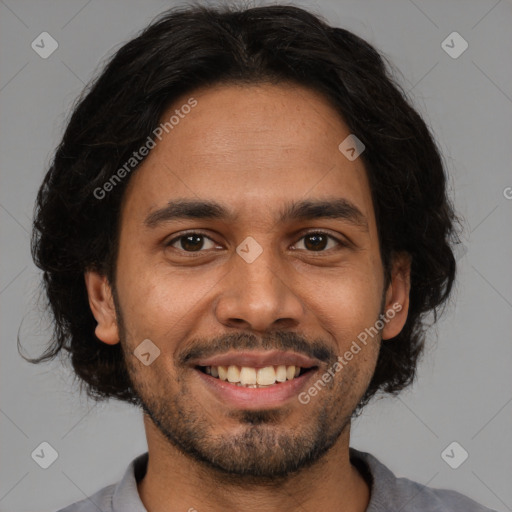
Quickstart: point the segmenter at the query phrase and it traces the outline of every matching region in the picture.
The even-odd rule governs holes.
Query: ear
[[[382,340],[393,338],[398,335],[406,323],[409,305],[410,280],[411,256],[405,252],[394,254],[390,282],[386,291],[386,295],[384,313],[388,319],[382,331]]]
[[[91,310],[97,322],[95,333],[99,340],[107,344],[112,345],[119,343],[119,335],[114,303],[111,288],[106,277],[95,271],[87,271],[84,275]]]

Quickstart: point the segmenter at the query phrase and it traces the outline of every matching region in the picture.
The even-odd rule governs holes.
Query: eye
[[[165,244],[166,247],[173,247],[179,251],[183,251],[187,253],[192,253],[205,252],[202,250],[212,249],[216,247],[216,243],[208,236],[200,232],[189,232],[174,238]],[[302,236],[299,241],[303,240],[304,248],[309,252],[325,252],[333,247],[328,247],[330,241],[334,241],[334,247],[338,246],[345,247],[347,244],[327,233],[322,231],[312,231]],[[209,242],[210,247],[207,246]]]
[[[190,233],[183,234],[169,241],[166,245],[187,252],[201,252],[201,249],[205,249],[205,241],[209,241],[212,245],[211,247],[206,247],[206,249],[212,249],[215,245],[214,241],[210,238],[204,234],[199,232],[188,232]],[[180,244],[176,248],[175,244]]]
[[[333,247],[327,247],[330,240],[334,241],[336,246],[336,244],[343,247],[347,245],[340,240],[327,233],[320,231],[313,231],[306,234],[299,239],[304,241],[303,243],[306,250],[316,252],[325,252],[326,249],[330,249]]]

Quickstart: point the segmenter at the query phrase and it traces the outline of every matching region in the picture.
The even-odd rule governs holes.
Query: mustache
[[[308,357],[315,358],[325,363],[329,363],[337,359],[337,354],[322,339],[310,340],[296,333],[277,331],[261,338],[251,333],[232,333],[219,336],[209,340],[196,338],[191,341],[183,351],[176,357],[176,364],[183,367],[192,359],[203,358],[232,351],[249,350],[269,350],[292,351],[299,353]]]

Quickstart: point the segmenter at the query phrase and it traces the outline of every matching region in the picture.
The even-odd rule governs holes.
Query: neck
[[[345,430],[331,450],[313,465],[282,479],[263,483],[255,479],[248,479],[226,474],[211,468],[182,453],[164,438],[148,417],[144,414],[144,420],[148,442],[149,457],[147,471],[144,477],[138,484],[139,495],[148,512],[169,512],[173,510],[216,512],[231,510],[278,512],[291,509],[318,510],[325,512],[365,512],[369,503],[370,493],[369,486],[356,468],[350,463],[349,452],[350,424]]]

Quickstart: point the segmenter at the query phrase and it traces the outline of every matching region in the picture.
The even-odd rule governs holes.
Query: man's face
[[[398,314],[372,339],[336,372],[336,358],[345,354],[362,331],[372,326],[400,293],[400,278],[386,290],[369,184],[361,158],[350,162],[337,147],[351,133],[330,105],[312,90],[284,85],[240,86],[228,85],[198,90],[176,102],[161,119],[166,120],[192,96],[198,103],[154,148],[129,182],[123,202],[116,276],[117,322],[99,321],[96,335],[106,343],[115,343],[120,337],[130,378],[147,414],[165,439],[185,453],[221,471],[258,476],[282,476],[315,462],[347,431],[351,415],[368,386],[376,364],[381,339],[398,334],[406,317]],[[178,201],[215,202],[224,207],[233,218],[212,217],[206,209],[194,218],[172,216],[168,206]],[[293,204],[305,201],[340,201],[338,216],[319,216],[320,209],[306,211],[309,215],[281,217]],[[132,352],[147,338],[160,350],[160,355],[146,367]],[[279,381],[265,387],[247,387],[228,382],[239,375],[236,368],[227,369],[228,381],[219,366],[241,368],[242,382]],[[333,374],[306,403],[299,399],[330,370]],[[291,365],[303,368],[297,378]],[[285,366],[289,379],[282,382],[284,373]]]

